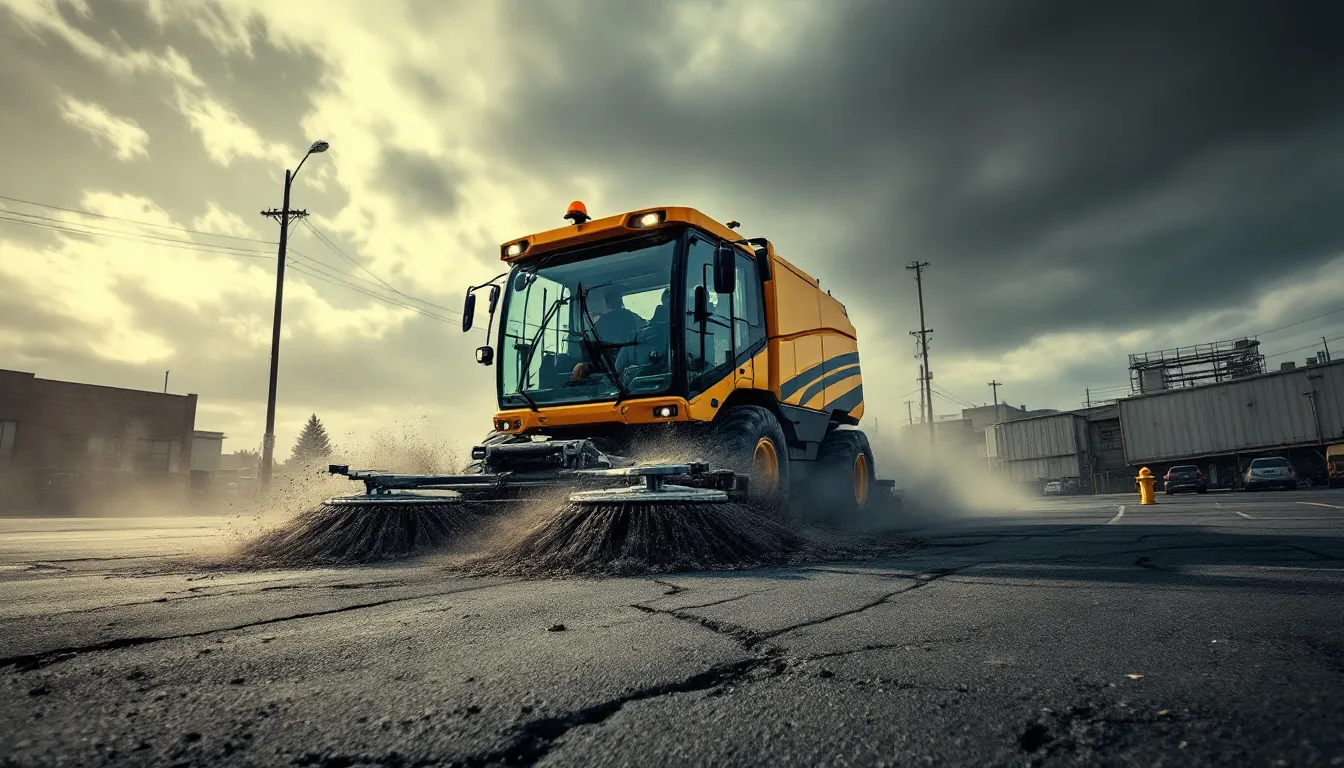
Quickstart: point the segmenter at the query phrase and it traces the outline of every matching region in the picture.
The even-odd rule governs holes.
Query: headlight
[[[506,245],[504,252],[506,258],[515,258],[520,256],[524,253],[528,246],[526,240]]]
[[[653,227],[663,222],[664,218],[664,213],[660,211],[658,212],[650,212],[633,217],[630,223],[632,227],[641,228]]]
[[[673,405],[667,405],[655,407],[654,412],[655,417],[660,418],[674,418],[677,414],[677,406]]]

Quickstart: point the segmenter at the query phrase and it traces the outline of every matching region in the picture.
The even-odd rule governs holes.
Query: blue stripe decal
[[[859,361],[858,352],[841,355],[825,360],[790,379],[782,384],[780,398],[787,401],[797,392],[826,374],[842,367],[857,364]]]
[[[833,411],[843,412],[847,414],[851,412],[859,405],[863,402],[862,384],[849,392],[833,401],[827,406]]]
[[[798,405],[804,405],[821,392],[827,387],[860,375],[860,369],[858,365],[852,365],[829,374],[808,388],[798,401]]]

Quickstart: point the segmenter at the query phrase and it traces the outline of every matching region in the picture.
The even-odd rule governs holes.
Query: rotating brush
[[[724,570],[782,564],[801,546],[801,540],[786,528],[745,505],[732,501],[726,491],[666,485],[660,475],[645,475],[645,485],[572,493],[565,504],[495,554],[467,563],[467,570],[504,575],[615,575],[700,570]]]
[[[454,496],[407,493],[383,493],[332,498],[299,515],[283,527],[265,534],[243,546],[235,553],[238,561],[256,565],[295,566],[356,564],[409,557],[444,547],[477,525],[489,504]]]

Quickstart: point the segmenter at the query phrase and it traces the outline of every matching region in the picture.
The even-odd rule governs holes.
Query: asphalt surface
[[[1010,513],[955,520],[916,531],[923,543],[888,558],[743,573],[601,580],[522,581],[457,577],[428,560],[387,567],[236,573],[186,571],[175,557],[227,536],[220,518],[114,520],[0,519],[0,765],[884,765],[1344,765],[1344,491],[1167,496],[1144,508],[1133,495],[1042,500]]]

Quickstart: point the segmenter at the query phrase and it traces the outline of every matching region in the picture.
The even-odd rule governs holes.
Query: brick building
[[[36,494],[52,475],[66,473],[79,476],[106,475],[171,478],[188,476],[191,468],[197,394],[178,395],[42,379],[31,373],[0,369],[0,486],[0,502],[12,508],[31,504]]]

